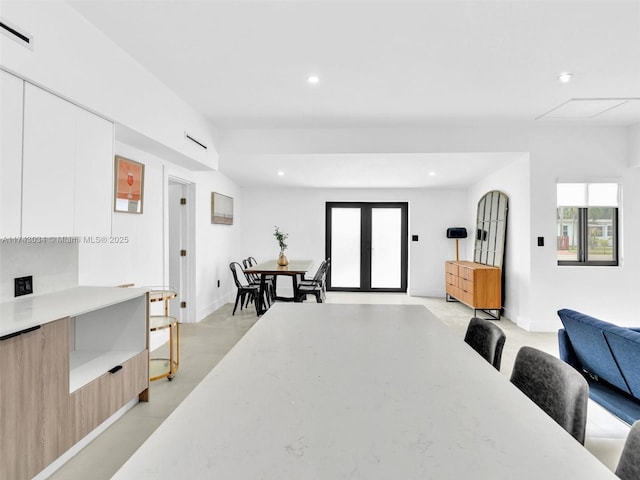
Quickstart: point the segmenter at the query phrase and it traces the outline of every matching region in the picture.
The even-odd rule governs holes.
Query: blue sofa
[[[582,373],[589,383],[589,397],[630,425],[640,418],[640,329],[621,327],[569,309],[560,309],[558,314],[564,326],[558,333],[560,358]]]

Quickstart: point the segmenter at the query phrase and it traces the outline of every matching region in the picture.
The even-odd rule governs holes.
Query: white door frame
[[[168,261],[166,275],[168,285],[177,290],[178,295],[176,299],[170,302],[171,315],[175,317],[182,323],[193,323],[197,321],[195,311],[195,226],[194,218],[195,186],[193,182],[168,174],[166,183],[167,187],[167,226],[165,248],[165,254]],[[186,205],[176,206],[180,198],[186,198]],[[187,255],[183,257],[179,256],[182,249],[187,250]],[[186,308],[180,308],[181,302],[186,302]],[[180,188],[175,195],[174,187]]]

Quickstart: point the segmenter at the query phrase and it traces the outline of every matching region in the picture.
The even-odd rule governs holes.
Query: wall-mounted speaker
[[[467,238],[467,232],[466,228],[462,227],[453,227],[447,229],[447,238],[456,238],[454,239],[463,238]]]

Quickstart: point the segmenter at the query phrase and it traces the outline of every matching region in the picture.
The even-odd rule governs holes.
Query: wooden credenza
[[[468,261],[447,261],[445,265],[446,279],[446,292],[448,296],[452,297],[474,309],[487,310],[500,310],[502,306],[501,283],[501,268]]]

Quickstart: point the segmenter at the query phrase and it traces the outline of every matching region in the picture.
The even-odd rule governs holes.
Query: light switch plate
[[[33,293],[33,281],[32,276],[26,276],[24,277],[19,277],[14,279],[14,296],[16,297],[24,295]]]

